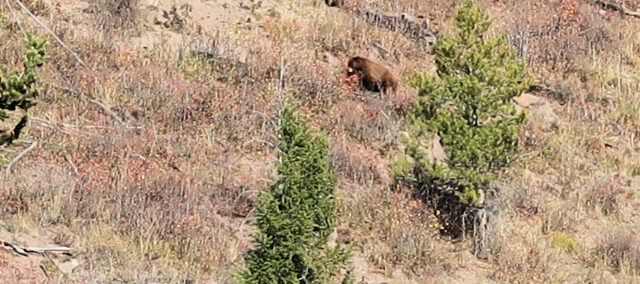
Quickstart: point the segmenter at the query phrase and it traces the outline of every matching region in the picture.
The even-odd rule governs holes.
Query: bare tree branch
[[[37,146],[38,142],[39,141],[34,141],[31,145],[19,154],[8,164],[5,172],[7,176],[10,174],[11,174],[11,169],[13,165],[29,152],[31,151]]]
[[[5,0],[5,2],[10,11],[20,30],[23,34],[26,39],[27,35],[27,34],[22,25],[20,20],[17,15],[15,10],[11,4],[10,4],[9,0]]]
[[[140,129],[143,127],[137,126],[130,126],[124,121],[113,111],[107,106],[101,102],[95,99],[93,99],[81,92],[74,89],[69,88],[60,86],[52,86],[54,87],[67,92],[76,96],[81,99],[91,103],[97,106],[103,110],[103,111],[114,119],[126,129]]]
[[[24,256],[28,256],[28,253],[35,253],[42,254],[48,252],[69,252],[73,250],[72,248],[64,247],[25,247],[4,241],[0,241],[0,243],[4,246],[10,248],[15,252],[19,254]]]
[[[35,22],[43,28],[59,42],[63,48],[67,49],[76,59],[77,61],[83,65],[83,66],[88,67],[80,57],[70,48],[52,31],[41,21],[19,0],[15,0],[15,1],[30,17],[34,19]]]
[[[71,158],[65,150],[65,153],[64,158],[67,163],[71,166],[75,175],[81,177],[81,175],[77,167]]]

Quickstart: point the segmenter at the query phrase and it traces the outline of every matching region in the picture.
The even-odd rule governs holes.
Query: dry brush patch
[[[441,254],[445,254],[444,244],[433,237],[437,236],[437,221],[419,201],[413,199],[405,192],[391,190],[387,187],[378,185],[373,181],[359,183],[343,178],[339,185],[341,191],[342,209],[341,228],[339,237],[345,238],[350,243],[357,247],[369,261],[375,269],[369,272],[378,271],[391,271],[399,265],[404,267],[404,272],[413,278],[422,275],[434,265],[441,265],[450,262]]]
[[[341,173],[342,221],[339,238],[356,245],[376,268],[388,271],[401,266],[416,277],[442,269],[450,273],[478,262],[457,256],[453,250],[469,247],[440,240],[438,218],[424,204],[403,192],[388,190],[387,157],[396,150],[403,109],[411,105],[410,98],[396,97],[380,101],[346,88],[338,66],[322,64],[313,50],[327,50],[340,60],[354,54],[369,55],[394,67],[400,77],[431,66],[427,50],[398,35],[336,12],[318,12],[325,7],[301,6],[297,14],[283,11],[280,17],[263,16],[264,35],[238,28],[225,35],[190,35],[194,41],[172,50],[154,47],[139,51],[126,44],[130,33],[111,32],[105,39],[59,24],[54,29],[85,58],[92,58],[92,70],[82,69],[62,48],[52,47],[52,60],[42,79],[48,84],[28,135],[41,140],[40,146],[15,168],[26,173],[2,183],[3,216],[28,218],[41,227],[64,226],[85,240],[79,246],[87,252],[86,270],[103,275],[100,279],[142,281],[156,277],[179,281],[181,269],[194,278],[213,275],[218,281],[228,281],[228,269],[239,262],[246,243],[246,217],[251,215],[255,190],[262,189],[272,176],[276,82],[280,56],[288,57],[286,92],[299,99],[307,116],[317,128],[331,131],[332,163]],[[557,128],[536,127],[537,121],[529,128],[531,144],[516,168],[531,171],[530,178],[509,172],[502,177],[529,190],[504,189],[501,235],[492,242],[491,268],[500,281],[549,281],[571,279],[583,270],[563,275],[574,263],[584,264],[592,246],[579,244],[570,254],[558,249],[560,234],[576,241],[591,234],[589,224],[602,221],[614,225],[631,220],[635,201],[626,178],[638,174],[637,132],[638,56],[637,23],[599,12],[588,4],[572,5],[573,1],[545,1],[545,5],[507,1],[496,20],[533,67],[532,74],[568,85],[572,98],[565,105],[553,104],[553,111],[561,118]],[[454,2],[424,5],[424,1],[378,1],[381,8],[426,15],[444,28]],[[633,267],[633,246],[613,238],[601,244],[601,255],[607,256],[609,267]],[[100,100],[129,125],[145,127],[139,130],[125,130],[98,106],[56,89],[55,85],[69,86]],[[2,62],[17,61],[12,39],[0,49]],[[633,279],[633,271],[624,269],[616,277]],[[102,17],[88,26],[108,25]],[[19,31],[9,23],[5,35]],[[141,276],[135,272],[150,269]]]
[[[241,230],[253,198],[245,192],[262,188],[271,174],[270,165],[247,172],[273,148],[268,143],[276,129],[269,121],[270,106],[254,99],[260,90],[255,87],[242,91],[242,85],[218,85],[211,81],[186,76],[174,67],[174,56],[162,51],[152,54],[129,54],[130,60],[117,48],[93,50],[104,54],[94,70],[74,69],[47,78],[47,92],[37,112],[31,134],[42,139],[41,148],[24,163],[51,161],[57,164],[56,171],[26,168],[27,175],[3,183],[6,189],[3,199],[3,212],[31,217],[41,226],[63,224],[90,243],[82,246],[89,255],[86,269],[111,277],[137,281],[155,275],[135,275],[134,270],[147,266],[158,272],[163,267],[183,270],[196,278],[212,273],[222,278],[240,259],[241,253],[248,244]],[[122,121],[141,129],[124,129],[104,110],[65,91],[61,91],[55,86],[65,86],[101,102]],[[29,179],[29,172],[41,172],[58,175]],[[97,244],[109,237],[122,240],[106,247]],[[243,156],[248,167],[238,169],[239,161]],[[55,60],[52,65],[65,64]],[[115,270],[104,269],[110,266]]]
[[[633,233],[634,229],[630,228],[618,228],[618,229],[608,233],[606,236],[594,251],[594,255],[597,261],[600,261],[611,268],[618,273],[631,275],[635,275],[640,268],[640,243],[637,234]]]

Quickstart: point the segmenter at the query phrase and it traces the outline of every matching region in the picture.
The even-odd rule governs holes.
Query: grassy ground
[[[341,221],[338,240],[355,245],[357,279],[374,284],[389,278],[402,283],[553,282],[640,283],[640,240],[634,232],[638,229],[640,170],[637,139],[640,123],[640,20],[601,10],[589,1],[482,1],[494,20],[493,33],[506,32],[529,65],[529,76],[558,92],[534,92],[543,103],[529,107],[531,121],[521,135],[525,150],[498,181],[499,194],[491,200],[501,209],[488,242],[491,251],[484,260],[473,257],[470,240],[451,240],[439,233],[438,213],[414,195],[412,189],[393,186],[389,176],[390,161],[401,149],[405,112],[411,107],[414,94],[406,85],[396,96],[382,99],[353,89],[344,76],[344,65],[349,56],[364,55],[390,66],[403,80],[416,71],[434,72],[430,48],[387,29],[376,27],[345,11],[327,7],[320,1],[232,1],[192,3],[191,9],[178,0],[173,14],[167,1],[91,1],[24,1],[61,38],[89,65],[83,67],[70,53],[51,40],[51,58],[42,71],[43,96],[21,141],[0,151],[0,160],[6,165],[35,140],[38,146],[14,165],[12,174],[3,174],[0,186],[0,236],[30,245],[68,245],[82,252],[71,259],[39,259],[19,264],[11,253],[0,254],[0,265],[13,266],[14,273],[0,274],[9,281],[42,271],[39,277],[52,282],[146,282],[177,282],[189,279],[199,282],[230,283],[230,272],[243,262],[242,253],[251,246],[248,236],[255,194],[274,177],[274,126],[281,59],[285,58],[285,94],[297,99],[314,129],[330,134],[332,165],[340,172]],[[371,1],[378,9],[424,15],[432,27],[447,33],[455,2],[402,0],[398,1]],[[3,66],[16,63],[21,50],[20,29],[5,5],[0,56]],[[20,16],[22,25],[34,26],[28,17]]]

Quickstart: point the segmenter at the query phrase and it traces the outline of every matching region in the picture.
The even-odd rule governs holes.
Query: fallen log
[[[374,10],[370,10],[363,8],[356,10],[356,15],[360,16],[368,23],[375,26],[398,32],[415,41],[422,41],[430,45],[436,41],[438,32],[430,29],[428,23],[423,16],[413,16],[407,13],[397,13]]]
[[[68,253],[72,251],[72,249],[67,247],[26,247],[3,241],[0,241],[0,244],[5,247],[10,248],[15,252],[23,256],[28,256],[28,253],[35,253],[42,254],[48,252],[59,252]]]
[[[601,8],[606,10],[607,9],[619,12],[625,15],[631,16],[635,17],[640,18],[640,10],[633,11],[629,9],[623,4],[621,5],[614,3],[606,1],[596,0],[595,3],[601,6]]]

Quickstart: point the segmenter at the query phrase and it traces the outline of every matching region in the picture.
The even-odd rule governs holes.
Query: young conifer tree
[[[312,136],[306,123],[300,119],[292,106],[285,106],[282,110],[279,147],[281,161],[277,164],[278,180],[269,185],[268,190],[259,195],[257,207],[256,220],[258,231],[253,235],[256,248],[247,255],[245,267],[238,273],[238,279],[243,283],[328,283],[344,268],[350,256],[350,252],[339,247],[331,249],[327,247],[328,236],[335,230],[337,221],[336,176],[328,167],[328,142],[324,136]]]
[[[20,121],[14,126],[13,130],[0,135],[0,146],[11,143],[18,138],[22,130],[26,126],[28,119],[28,109],[36,104],[36,99],[39,93],[37,86],[37,82],[39,78],[36,72],[39,67],[43,65],[44,61],[48,58],[46,54],[46,48],[47,42],[30,35],[25,38],[27,49],[22,59],[23,66],[22,70],[15,68],[6,75],[0,73],[0,121],[4,121],[9,118],[7,111],[13,111],[19,108],[23,111],[23,115]]]
[[[438,77],[417,74],[412,83],[420,93],[414,111],[408,116],[413,125],[412,135],[407,142],[407,153],[416,171],[414,171],[417,182],[442,191],[455,193],[463,205],[479,205],[479,191],[486,188],[500,169],[507,166],[512,156],[519,148],[517,137],[525,120],[525,114],[516,110],[513,98],[521,94],[528,86],[528,81],[524,77],[525,64],[517,59],[516,54],[508,44],[504,36],[488,38],[486,33],[491,23],[482,9],[474,4],[472,0],[467,0],[462,6],[458,7],[454,22],[457,34],[440,37],[434,45],[434,50]],[[419,143],[430,133],[437,133],[448,158],[448,167],[444,167],[427,159]]]

